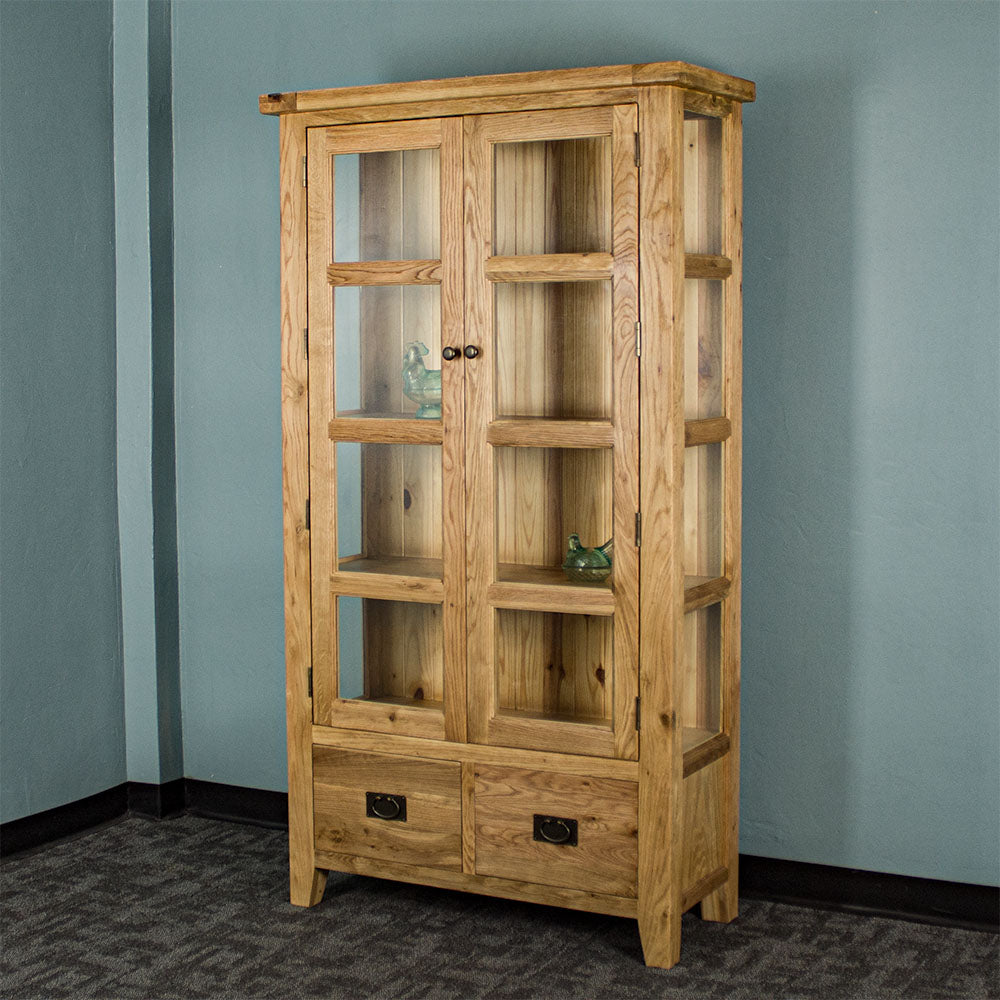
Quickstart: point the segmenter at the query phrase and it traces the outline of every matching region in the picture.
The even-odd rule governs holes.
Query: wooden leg
[[[667,969],[672,967],[679,961],[681,940],[681,916],[678,906],[644,906],[640,897],[639,928],[644,960],[647,966]]]
[[[726,923],[730,922],[738,917],[738,877],[732,873],[725,883],[701,900],[701,916],[703,920]]]
[[[328,875],[326,870],[314,868],[304,868],[297,871],[293,860],[291,865],[290,892],[290,902],[294,905],[304,907],[310,907],[319,903],[322,899]]]

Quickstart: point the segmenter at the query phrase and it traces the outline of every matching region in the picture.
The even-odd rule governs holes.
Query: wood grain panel
[[[370,754],[325,747],[313,747],[315,827],[316,850],[342,852],[362,857],[461,871],[461,766],[456,763],[427,761],[381,754]],[[366,791],[406,796],[406,821],[388,821],[366,816]]]
[[[327,279],[332,286],[372,285],[441,284],[441,260],[379,260],[354,263],[338,262],[327,267]]]
[[[723,762],[718,760],[683,779],[683,858],[681,876],[683,887],[692,886],[721,867],[726,867],[725,835],[722,826],[722,794],[724,786]]]
[[[309,495],[309,365],[301,349],[301,332],[307,324],[306,218],[307,210],[305,193],[301,184],[301,161],[306,152],[306,131],[291,119],[283,119],[280,126],[281,310],[282,505],[283,511],[287,741],[288,756],[290,901],[297,906],[312,906],[321,900],[327,876],[313,862],[312,767],[308,736],[312,721],[312,704],[306,680],[312,660],[310,577],[310,533],[306,527],[306,505]]]
[[[329,851],[316,851],[315,858],[317,864],[331,870],[493,896],[510,899],[635,919],[636,913],[635,898],[614,896],[588,891],[541,885],[509,879],[498,878],[360,857]]]
[[[596,891],[621,896],[636,895],[637,790],[632,783],[538,771],[519,770],[476,765],[476,874],[518,879],[523,881]],[[533,839],[533,814],[543,814],[578,820],[578,843],[575,847],[538,842]]]

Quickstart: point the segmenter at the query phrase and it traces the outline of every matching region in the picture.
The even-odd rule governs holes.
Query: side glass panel
[[[335,402],[337,416],[376,416],[417,417],[441,420],[441,402],[440,285],[396,285],[389,286],[339,287],[334,290]]]
[[[590,615],[560,614],[518,610],[498,610],[496,634],[496,675],[499,712],[510,714],[521,712],[573,721],[610,725],[612,714],[613,638],[612,619]]]
[[[440,709],[443,699],[443,641],[441,605],[369,599],[341,596],[336,598],[337,645],[339,666],[339,694],[341,698],[388,702]]]
[[[683,703],[681,707],[681,720],[684,729],[699,731],[689,734],[697,739],[719,731],[721,716],[721,644],[722,628],[721,603],[686,613],[684,620],[684,659],[686,671],[683,686]]]
[[[612,295],[610,281],[550,282],[499,283],[494,284],[496,409],[499,416],[532,416],[558,418],[611,418],[613,403],[611,334],[612,330]]]
[[[701,419],[720,416],[724,414],[724,358],[723,353],[724,309],[724,282],[719,280],[702,279],[686,279],[685,284],[684,338],[684,419]]]
[[[611,161],[612,145],[610,136],[595,136],[580,139],[496,143],[494,147],[494,253],[499,256],[597,252],[611,252]]]
[[[562,567],[567,558],[571,535],[576,535],[582,549],[606,547],[608,563],[613,565],[613,554],[607,545],[612,539],[612,453],[610,449],[557,449],[499,447],[495,449],[497,496],[497,540],[498,579],[504,581],[543,582],[610,587],[612,575],[599,572],[603,559],[593,559],[595,572],[587,573],[587,561],[580,557],[578,570],[567,574]]]
[[[338,443],[336,447],[338,567],[341,572],[374,572],[442,578],[442,489],[441,450],[438,446],[412,445]]]
[[[440,150],[435,148],[334,155],[334,260],[345,262],[440,258]]]
[[[684,127],[685,156],[684,165],[685,252],[701,254],[722,254],[722,124],[720,119],[689,114],[685,116]]]
[[[723,564],[723,541],[722,522],[723,500],[723,444],[715,443],[685,449],[684,477],[684,570],[686,576],[714,578],[721,575]]]

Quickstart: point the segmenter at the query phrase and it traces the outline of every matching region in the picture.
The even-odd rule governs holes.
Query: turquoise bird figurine
[[[573,532],[568,539],[568,551],[562,567],[569,579],[578,582],[602,582],[611,574],[612,562],[613,538],[602,545],[594,548],[587,548],[581,545],[579,535]]]
[[[429,370],[425,367],[423,359],[430,351],[422,342],[412,342],[406,346],[403,359],[402,374],[404,395],[419,405],[415,417],[427,419],[440,419],[442,414],[441,407],[441,369]]]

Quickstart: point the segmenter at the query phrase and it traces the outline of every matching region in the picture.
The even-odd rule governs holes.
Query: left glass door
[[[315,724],[465,741],[464,614],[465,567],[463,449],[461,123],[448,118],[388,124],[309,128],[306,167],[308,215],[308,329],[303,341],[309,360],[311,598]]]

